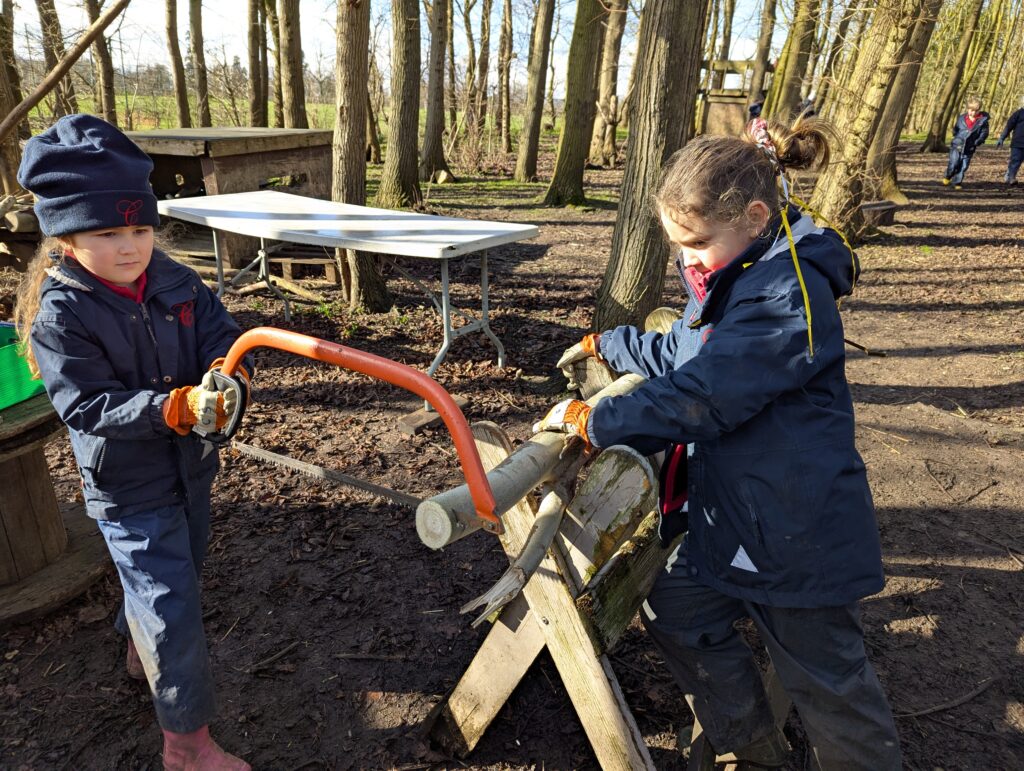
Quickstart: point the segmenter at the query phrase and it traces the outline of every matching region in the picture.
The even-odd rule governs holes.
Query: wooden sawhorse
[[[458,757],[470,753],[541,651],[547,647],[602,769],[630,771],[655,768],[620,687],[607,653],[626,630],[672,550],[660,548],[655,511],[656,477],[649,461],[627,447],[615,447],[604,450],[590,466],[587,476],[569,505],[554,543],[520,595],[501,610],[481,648],[446,701],[436,710],[430,738]],[[526,497],[503,516],[502,546],[511,560],[520,553],[534,523],[535,509]],[[494,468],[511,453],[511,441],[495,424],[482,423],[472,426],[485,471]],[[740,769],[731,756],[716,756],[695,720],[688,769],[713,769],[716,762]],[[770,701],[780,726],[784,724],[790,703],[770,670],[766,681]]]

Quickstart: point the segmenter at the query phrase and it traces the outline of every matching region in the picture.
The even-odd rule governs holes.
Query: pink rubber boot
[[[126,668],[128,676],[133,679],[140,680],[146,680],[146,676],[142,662],[133,640],[129,636],[126,660]]]
[[[210,736],[208,726],[204,726],[196,731],[189,733],[175,733],[164,730],[163,763],[163,771],[251,771],[251,766],[239,758],[224,752]]]

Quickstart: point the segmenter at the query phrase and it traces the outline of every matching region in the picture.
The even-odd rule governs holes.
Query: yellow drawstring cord
[[[823,222],[832,229],[839,235],[850,254],[851,260],[852,276],[850,293],[852,293],[856,287],[857,279],[857,265],[854,250],[842,230],[837,227],[827,218],[818,211],[802,200],[794,195],[790,195],[790,199],[801,209],[807,212],[815,219]],[[837,299],[837,307],[841,306],[844,297]]]
[[[788,217],[786,204],[782,208],[782,220],[789,244],[789,248],[798,281],[801,291],[806,315],[809,352],[809,358],[813,361],[814,353],[812,323],[812,313],[807,289],[797,255],[795,243]]]

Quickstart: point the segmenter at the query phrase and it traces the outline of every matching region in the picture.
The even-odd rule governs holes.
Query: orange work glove
[[[565,369],[575,362],[580,361],[588,357],[593,357],[602,362],[603,360],[599,352],[599,345],[600,333],[591,333],[584,336],[580,342],[565,350],[555,366],[561,369]]]
[[[578,436],[589,446],[590,442],[587,430],[589,416],[592,408],[584,402],[576,399],[569,399],[556,404],[547,414],[544,418],[533,426],[533,433],[539,433],[543,431],[556,431]]]
[[[225,409],[224,398],[225,394],[218,392],[212,381],[212,375],[204,376],[203,386],[185,386],[173,390],[164,402],[162,410],[165,423],[178,434],[184,436],[198,426],[209,432],[221,429],[227,422],[229,414]]]

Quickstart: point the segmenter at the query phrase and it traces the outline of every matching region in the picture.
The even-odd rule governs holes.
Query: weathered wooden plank
[[[30,486],[23,476],[20,457],[14,457],[0,464],[0,479],[4,479],[4,493],[0,500],[0,526],[4,529],[10,548],[12,563],[2,572],[15,574],[20,581],[48,565],[37,525],[37,513],[34,509]]]
[[[293,130],[287,133],[279,133],[260,135],[211,137],[207,139],[207,147],[210,156],[216,158],[310,148],[331,147],[333,132],[329,130]]]
[[[566,556],[568,575],[578,596],[603,565],[631,535],[645,515],[654,505],[656,494],[656,477],[647,459],[629,447],[617,446],[605,449],[588,468],[586,478],[567,509],[557,538]]]
[[[28,501],[35,518],[35,524],[47,565],[58,559],[67,546],[67,535],[62,521],[47,462],[42,446],[22,455],[19,459]]]
[[[592,632],[575,606],[567,584],[559,573],[556,561],[548,555],[524,589],[525,596],[540,623],[548,648],[601,767],[606,771],[621,770],[654,769],[654,765],[607,657],[598,653],[592,642]],[[507,516],[506,529],[512,529],[510,520],[521,520],[517,515]],[[515,529],[520,530],[522,524],[517,522]]]
[[[511,695],[545,645],[544,636],[524,597],[520,595],[502,611],[470,665],[440,711],[431,732],[431,737],[450,752],[463,757],[473,750],[487,728]]]
[[[56,414],[48,398],[45,393],[41,393],[31,398],[0,411],[0,442],[13,438],[33,427],[38,426],[55,418]]]
[[[402,416],[396,421],[399,431],[406,436],[414,436],[425,428],[436,425],[442,422],[440,414],[434,409],[429,410],[424,407]],[[461,410],[469,403],[468,398],[457,395],[452,395],[452,399]]]

